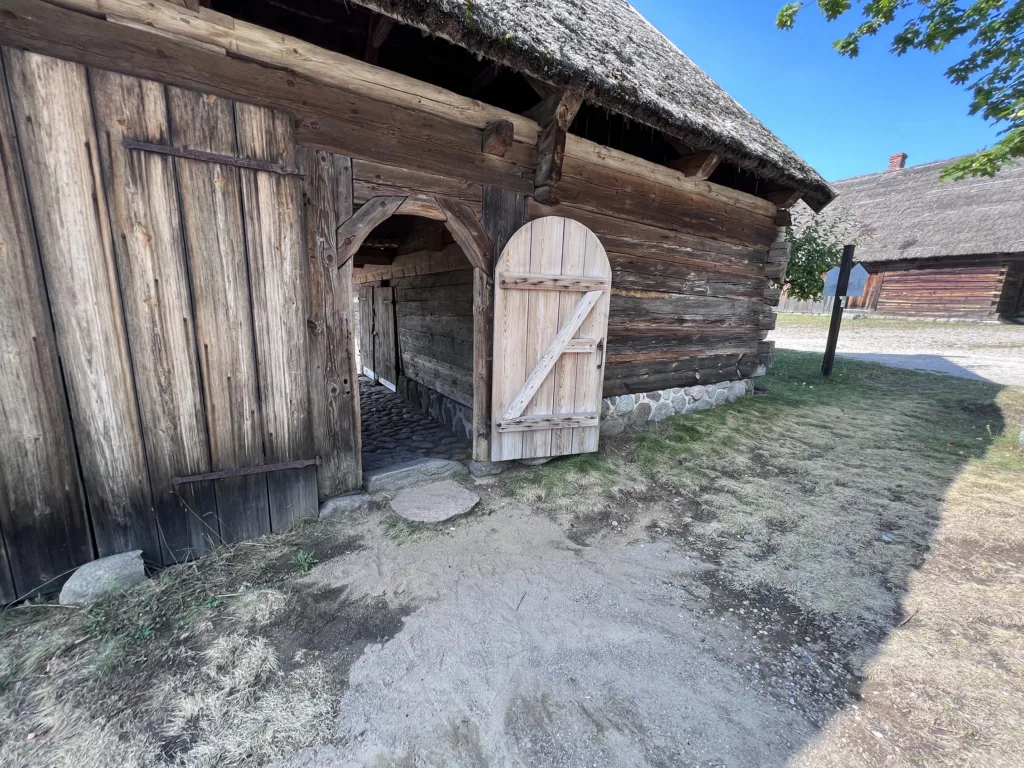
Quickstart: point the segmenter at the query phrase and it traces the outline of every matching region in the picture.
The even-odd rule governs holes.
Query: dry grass
[[[87,610],[48,605],[11,609],[0,620],[4,641],[0,648],[0,766],[239,766],[262,765],[330,736],[337,690],[338,654],[297,653],[283,638],[279,624],[292,625],[298,618],[287,614],[302,592],[292,576],[294,554],[320,547],[325,555],[351,549],[354,543],[323,524],[300,524],[281,535],[225,547],[203,560],[169,569],[143,585]]]
[[[633,437],[607,442],[599,456],[572,459],[506,483],[507,491],[563,517],[570,536],[588,510],[601,524],[588,531],[589,537],[618,530],[608,520],[634,519],[656,535],[669,533],[716,564],[715,585],[744,598],[785,602],[817,628],[861,677],[865,703],[837,717],[800,760],[802,765],[865,764],[861,756],[851,762],[851,743],[868,755],[906,765],[1024,764],[1024,457],[1016,443],[1024,417],[1024,392],[979,382],[840,360],[831,381],[819,377],[819,356],[781,351],[776,371],[758,383],[764,392],[730,407],[669,421]]]

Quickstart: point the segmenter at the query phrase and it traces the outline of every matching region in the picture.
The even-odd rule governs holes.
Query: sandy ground
[[[338,710],[338,744],[306,753],[287,766],[576,766],[781,765],[813,733],[813,726],[798,709],[767,695],[748,671],[753,664],[753,632],[732,615],[711,619],[698,597],[702,563],[673,542],[646,543],[647,535],[618,537],[595,549],[570,544],[558,525],[510,501],[488,515],[474,517],[450,531],[400,543],[377,536],[359,552],[321,565],[308,579],[322,588],[345,586],[352,597],[383,595],[399,604],[408,601],[423,605],[404,620],[402,631],[384,645],[370,647],[353,667]]]
[[[1024,386],[1024,326],[959,323],[940,323],[848,317],[843,322],[837,349],[838,353],[862,360],[904,368],[986,380],[996,384]],[[776,328],[769,336],[781,348],[811,352],[824,352],[830,319],[824,316],[779,314]]]

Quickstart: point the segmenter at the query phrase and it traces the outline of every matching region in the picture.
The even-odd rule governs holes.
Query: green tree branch
[[[972,96],[969,114],[977,114],[1001,127],[999,141],[993,146],[967,156],[942,171],[942,179],[957,179],[969,176],[992,176],[1002,167],[1024,156],[1024,0],[979,0],[966,4],[950,0],[817,0],[816,4],[829,22],[837,20],[859,7],[863,19],[853,30],[833,43],[833,48],[842,55],[853,58],[859,55],[862,38],[876,35],[897,22],[897,17],[908,18],[893,36],[890,50],[899,57],[912,49],[938,53],[958,39],[967,39],[970,55],[945,70],[945,75],[953,84],[965,86]],[[792,29],[805,3],[793,2],[784,5],[777,14],[776,27],[785,30]]]

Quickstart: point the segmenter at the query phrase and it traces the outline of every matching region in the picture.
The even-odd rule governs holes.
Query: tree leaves
[[[965,86],[972,96],[969,112],[1004,127],[1000,132],[1001,139],[993,146],[966,157],[944,170],[941,177],[945,180],[976,176],[992,176],[1001,168],[1024,156],[1024,0],[976,0],[968,5],[951,0],[856,0],[864,20],[853,30],[833,43],[833,48],[841,54],[852,58],[859,55],[861,41],[904,19],[902,28],[893,35],[890,50],[898,57],[913,49],[939,53],[956,40],[966,39],[970,54],[946,70],[945,75],[953,84]],[[816,4],[828,21],[836,20],[853,10],[852,0],[817,0]],[[776,26],[780,29],[792,29],[804,2],[784,4],[777,15]]]
[[[790,247],[790,257],[785,284],[787,295],[799,300],[821,300],[824,287],[823,273],[840,264],[844,243],[844,233],[848,228],[843,217],[813,216],[799,231],[791,227],[786,229],[786,237]]]

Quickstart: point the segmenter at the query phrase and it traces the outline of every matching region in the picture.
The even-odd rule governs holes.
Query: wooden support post
[[[352,213],[352,167],[350,158],[307,148],[298,148],[298,159],[304,170],[303,202],[306,233],[306,276],[309,306],[307,326],[310,399],[315,451],[323,460],[317,471],[318,493],[321,500],[341,494],[361,485],[361,456],[360,411],[355,341],[352,260],[339,264],[336,237],[340,223],[350,220]]]
[[[703,151],[688,155],[667,163],[667,166],[681,172],[686,176],[698,180],[705,180],[710,177],[719,164],[721,159],[718,154],[707,151]]]
[[[481,148],[484,153],[503,157],[511,147],[514,139],[514,124],[508,120],[498,120],[488,124],[483,131]]]
[[[582,93],[574,89],[554,94],[539,105],[545,108],[540,112],[538,121],[544,128],[538,138],[537,149],[537,164],[534,183],[535,190],[545,189],[539,198],[534,194],[538,202],[558,201],[554,188],[560,180],[565,151],[567,131],[582,102]]]
[[[844,301],[848,287],[850,274],[853,264],[855,245],[845,245],[844,249],[835,294],[832,314],[826,348],[821,371],[824,376],[830,376],[833,368],[838,338],[844,307]]]
[[[394,20],[389,17],[382,15],[377,15],[371,20],[368,34],[365,58],[368,63],[377,64],[379,59],[379,51],[381,47],[386,40],[394,25]]]
[[[480,269],[474,269],[473,436],[473,456],[475,460],[488,461],[491,457],[490,441],[493,351],[493,318],[494,284]],[[483,209],[482,226],[492,241],[492,259],[495,264],[510,237],[526,222],[526,209],[524,196],[498,187],[485,186],[483,190]]]
[[[778,208],[783,209],[791,208],[803,195],[803,191],[797,190],[784,189],[779,191],[768,193],[760,196],[776,204]]]

